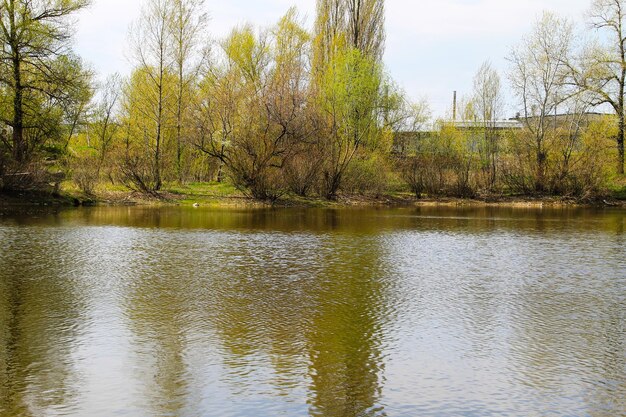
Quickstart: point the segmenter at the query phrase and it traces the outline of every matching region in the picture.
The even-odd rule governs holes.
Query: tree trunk
[[[340,172],[330,173],[325,173],[327,187],[326,192],[326,200],[336,200],[338,190],[341,183],[341,179],[342,175]]]
[[[161,66],[159,74],[159,83],[158,87],[159,95],[158,100],[156,141],[155,160],[155,165],[154,170],[155,180],[154,191],[160,191],[162,186],[161,169],[161,144],[163,132],[163,88],[164,70],[161,62]]]
[[[15,55],[13,59],[13,74],[15,86],[13,107],[14,112],[13,119],[13,157],[16,162],[21,163],[25,162],[26,158],[26,145],[24,141],[23,108],[23,88],[21,80],[21,63],[19,55]]]
[[[619,119],[619,128],[617,140],[618,154],[618,172],[620,175],[624,175],[624,164],[625,160],[624,147],[624,138],[626,127],[623,112]]]
[[[162,119],[162,104],[161,99],[159,99],[158,114],[158,118],[156,140],[156,144],[154,166],[154,191],[160,191],[162,186],[161,171],[161,153]]]
[[[182,153],[181,132],[182,128],[180,120],[181,116],[180,115],[181,111],[179,106],[178,114],[177,116],[178,120],[176,128],[177,132],[177,173],[179,184],[183,184],[183,178],[182,157]]]
[[[536,178],[535,191],[541,193],[545,192],[545,168],[546,156],[543,151],[537,151],[537,167]]]
[[[182,64],[179,67],[179,81],[177,103],[177,112],[176,119],[177,117],[176,134],[177,156],[177,174],[179,183],[182,184],[183,182],[182,154],[182,125],[183,87],[183,77]]]
[[[154,191],[160,191],[161,187],[162,187],[161,170],[161,126],[159,122],[156,144],[155,156],[154,177],[155,183],[154,187]]]

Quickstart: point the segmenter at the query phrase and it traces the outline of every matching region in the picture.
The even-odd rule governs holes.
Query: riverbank
[[[618,207],[626,208],[626,200],[621,192],[615,192],[610,197],[591,200],[580,200],[562,197],[552,197],[492,195],[472,199],[440,197],[417,199],[412,193],[404,192],[391,193],[380,195],[340,195],[334,202],[317,197],[302,197],[295,195],[285,195],[274,202],[263,202],[248,197],[231,185],[219,183],[194,183],[185,185],[171,185],[157,196],[150,196],[120,188],[110,187],[98,190],[94,195],[86,195],[73,188],[63,189],[61,193],[39,192],[0,193],[0,206],[92,206],[96,205],[113,206],[169,206],[173,205],[224,208],[304,207],[319,207],[324,208],[358,207],[427,206],[440,206],[453,207],[457,206],[538,208],[545,207]]]

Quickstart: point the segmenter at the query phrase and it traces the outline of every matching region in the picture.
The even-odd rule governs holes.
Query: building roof
[[[447,121],[443,123],[450,124],[459,129],[472,129],[481,128],[485,126],[492,128],[504,130],[507,129],[521,129],[523,126],[521,122],[517,120],[514,119],[510,120],[497,120],[482,122],[484,121],[470,121],[466,120],[460,121]]]

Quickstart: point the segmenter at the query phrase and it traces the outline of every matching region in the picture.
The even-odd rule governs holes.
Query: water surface
[[[443,208],[325,210],[318,209],[220,210],[181,208],[96,208],[55,211],[24,210],[0,213],[0,416],[621,416],[626,416],[626,212],[614,210],[447,209]]]

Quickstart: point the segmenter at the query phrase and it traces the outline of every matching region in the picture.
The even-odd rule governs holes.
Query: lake
[[[470,416],[626,416],[626,214],[625,210],[464,208],[332,209],[239,209],[106,207],[63,210],[23,209],[0,212],[0,416]]]

